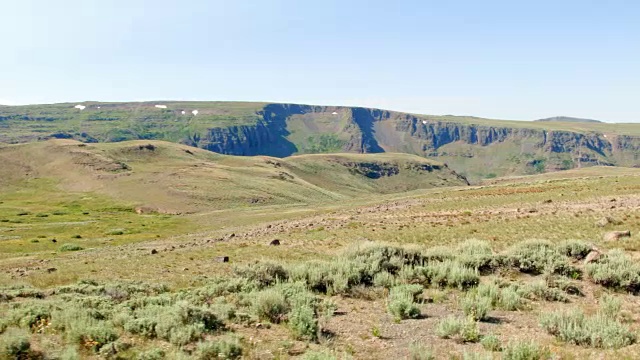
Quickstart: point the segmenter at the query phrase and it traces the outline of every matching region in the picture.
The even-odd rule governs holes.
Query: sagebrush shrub
[[[83,246],[82,248],[80,245],[69,243],[61,245],[58,250],[61,252],[65,252],[78,251],[83,250]]]
[[[319,331],[318,322],[313,305],[312,303],[298,302],[293,305],[288,317],[290,327],[296,337],[303,339],[313,340],[317,339],[318,331]]]
[[[454,316],[450,316],[441,320],[437,325],[436,329],[436,333],[439,337],[444,338],[450,338],[458,334],[462,326],[462,322],[460,318]]]
[[[224,359],[236,359],[242,357],[243,349],[237,337],[227,337],[219,340],[199,343],[195,352],[195,358],[199,360],[206,360],[219,358]]]
[[[517,268],[522,272],[537,275],[545,272],[558,274],[573,277],[580,277],[580,270],[570,264],[567,258],[556,249],[553,244],[547,241],[537,240],[530,240],[515,245],[509,249],[507,257],[509,265]]]
[[[501,345],[500,341],[497,336],[493,335],[484,335],[480,341],[481,344],[485,350],[494,352],[501,351]]]
[[[420,310],[415,301],[416,297],[422,292],[422,287],[418,285],[399,285],[392,288],[389,293],[388,302],[387,306],[389,311],[394,317],[398,321],[403,319],[416,318],[420,316]]]
[[[410,354],[410,359],[413,360],[435,360],[435,356],[433,355],[432,351],[423,345],[418,343],[412,343],[409,348]]]
[[[445,260],[447,261],[430,263],[422,268],[423,273],[430,283],[442,287],[449,287],[458,288],[462,290],[475,286],[479,283],[480,278],[476,270],[467,267],[455,261]]]
[[[25,329],[9,328],[0,336],[0,359],[19,359],[28,358],[31,348],[30,335]]]
[[[476,321],[485,320],[492,306],[492,299],[488,297],[481,296],[476,292],[470,292],[465,295],[465,297],[461,300],[461,304],[464,314],[469,317]]]
[[[252,309],[255,315],[256,315],[261,319],[276,323],[283,321],[290,308],[289,304],[284,294],[277,289],[269,288],[264,290],[254,293],[252,297]]]
[[[304,360],[338,360],[338,358],[327,351],[306,351],[302,358]]]
[[[569,300],[565,293],[555,288],[550,288],[544,280],[538,280],[519,287],[518,291],[523,297],[532,300],[558,301],[559,302],[568,302]]]
[[[543,360],[550,359],[551,355],[550,351],[546,348],[541,346],[534,342],[510,342],[504,347],[502,355],[502,360]]]
[[[163,349],[155,348],[138,354],[138,360],[161,360],[166,358],[166,355]]]
[[[603,256],[596,262],[589,263],[585,267],[588,275],[592,281],[603,286],[616,289],[626,290],[635,294],[640,292],[640,266],[633,261],[629,255],[625,254],[623,250],[613,249]]]
[[[565,256],[573,258],[579,260],[584,259],[591,251],[593,247],[589,244],[581,240],[566,240],[556,245],[556,248],[559,253]]]
[[[439,337],[447,339],[455,339],[461,342],[478,342],[481,336],[476,322],[471,318],[464,319],[453,316],[449,316],[449,317],[442,319],[438,324],[436,328],[436,333]]]
[[[610,295],[604,295],[600,300],[600,312],[605,316],[614,319],[616,319],[620,313],[622,305],[622,302],[617,297]]]
[[[593,316],[586,317],[582,311],[577,310],[570,312],[556,312],[542,315],[540,319],[540,324],[547,332],[561,340],[578,345],[597,348],[612,348],[617,349],[635,343],[636,339],[636,335],[625,326],[616,320],[599,313]]]
[[[501,308],[508,311],[513,311],[522,309],[525,305],[523,299],[519,293],[517,287],[512,285],[508,287],[501,289],[500,295],[499,306]]]
[[[395,284],[395,277],[387,271],[383,271],[375,275],[373,281],[373,285],[375,286],[389,288],[393,287]]]
[[[282,265],[270,262],[259,262],[249,265],[235,268],[234,271],[236,275],[249,281],[256,282],[260,287],[264,287],[272,285],[279,281],[285,281],[289,278],[289,274]]]

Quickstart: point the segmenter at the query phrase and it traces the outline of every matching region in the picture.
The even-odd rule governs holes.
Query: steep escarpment
[[[148,102],[144,103],[83,103],[83,110],[79,110],[72,104],[38,105],[0,108],[0,142],[15,143],[54,138],[65,138],[88,142],[108,142],[143,139],[172,141],[198,147],[222,154],[247,156],[260,155],[283,157],[299,154],[330,153],[375,153],[392,152],[413,154],[445,161],[453,169],[463,173],[473,179],[515,174],[526,174],[596,165],[640,166],[640,124],[615,124],[568,121],[558,118],[553,121],[530,122],[493,120],[471,117],[418,115],[369,108],[288,104],[212,102]]]

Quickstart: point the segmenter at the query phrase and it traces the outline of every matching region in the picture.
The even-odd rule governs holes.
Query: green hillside
[[[506,121],[463,116],[442,116],[410,114],[383,110],[349,107],[233,102],[184,102],[158,101],[139,103],[104,103],[92,102],[20,106],[0,106],[0,143],[21,143],[55,138],[76,140],[88,143],[116,142],[132,140],[162,140],[201,148],[222,154],[249,156],[262,155],[284,158],[292,155],[324,153],[404,153],[441,160],[474,181],[498,176],[530,174],[591,166],[640,166],[640,124],[618,124],[578,121],[574,118],[558,117],[548,121]]]

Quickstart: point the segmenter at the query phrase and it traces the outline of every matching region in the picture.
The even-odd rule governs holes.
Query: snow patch
[[[195,117],[199,112],[198,110],[193,110],[192,113]]]
[[[332,115],[336,115],[339,113],[336,112],[332,112]]]
[[[80,110],[81,110],[81,111],[85,109],[87,107],[83,105],[77,105],[73,107]]]
[[[156,108],[165,109],[168,107],[165,105],[155,105]]]

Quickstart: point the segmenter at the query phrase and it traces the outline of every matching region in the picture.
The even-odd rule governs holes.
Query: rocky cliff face
[[[86,142],[117,141],[140,139],[154,139],[176,141],[224,154],[239,155],[264,155],[283,157],[303,153],[333,152],[368,153],[393,152],[410,153],[447,162],[453,170],[466,173],[472,178],[539,172],[592,165],[640,166],[640,126],[597,123],[538,122],[524,123],[504,122],[475,118],[424,116],[375,109],[287,104],[166,102],[168,108],[157,109],[153,103],[86,103],[87,108],[80,112],[70,104],[39,105],[0,108],[0,143],[25,142],[50,138],[71,138]],[[200,113],[195,117],[188,110],[199,107]]]
[[[452,157],[481,158],[494,147],[509,151],[514,158],[531,158],[517,166],[513,166],[503,173],[515,173],[536,172],[591,165],[607,165],[640,166],[640,137],[625,135],[609,135],[594,132],[590,133],[541,129],[537,128],[491,126],[435,120],[430,118],[375,109],[355,108],[332,108],[315,106],[272,104],[267,106],[259,113],[262,118],[255,126],[239,126],[211,129],[201,138],[188,139],[187,143],[217,152],[236,155],[266,155],[282,157],[292,155],[299,151],[299,145],[289,140],[289,124],[295,116],[318,117],[327,115],[330,111],[338,109],[346,121],[340,132],[346,139],[341,151],[358,153],[399,152],[410,152],[423,156],[436,158],[443,157],[450,162]],[[488,174],[505,165],[501,162],[484,166],[479,175]],[[454,164],[453,168],[458,171],[464,170]],[[463,150],[457,151],[456,146]]]

